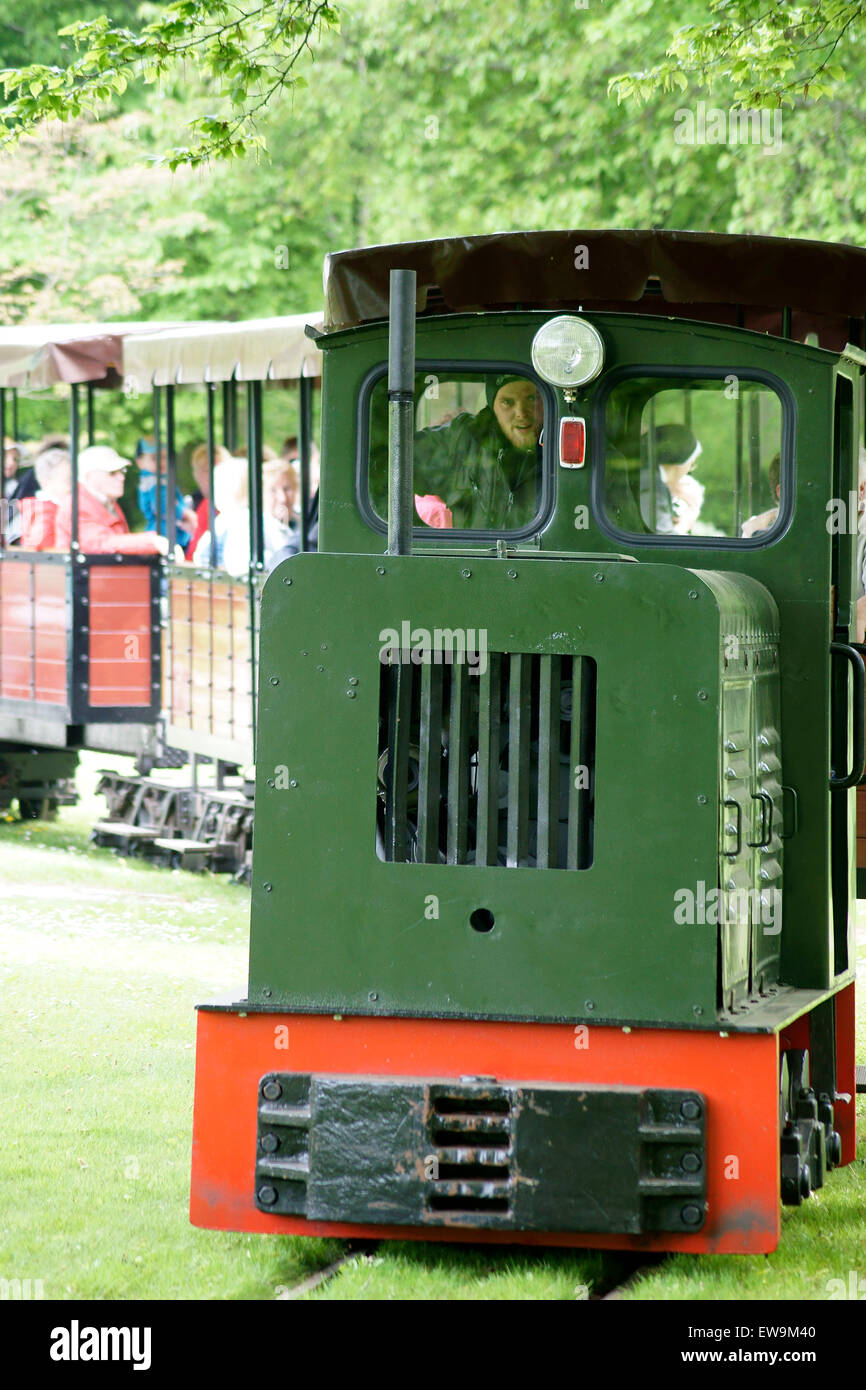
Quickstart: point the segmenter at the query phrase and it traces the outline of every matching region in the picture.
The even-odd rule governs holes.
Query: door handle
[[[830,654],[843,655],[851,667],[854,680],[854,691],[853,750],[851,770],[843,777],[831,774],[829,782],[832,789],[846,789],[856,786],[863,775],[866,762],[866,669],[860,652],[851,644],[834,642],[830,644]]]

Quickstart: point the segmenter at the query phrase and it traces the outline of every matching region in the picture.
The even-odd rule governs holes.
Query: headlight
[[[585,320],[569,315],[560,315],[550,320],[539,329],[532,343],[531,356],[533,366],[540,377],[549,383],[562,388],[574,388],[593,380],[603,368],[604,346],[602,338],[595,328]]]

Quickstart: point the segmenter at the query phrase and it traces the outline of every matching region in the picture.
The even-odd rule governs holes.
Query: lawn
[[[41,1280],[45,1298],[274,1299],[346,1254],[344,1242],[240,1235],[193,1230],[187,1220],[195,1002],[242,988],[246,971],[248,893],[226,879],[158,869],[89,845],[88,828],[103,810],[93,795],[98,766],[123,766],[118,759],[88,756],[80,774],[81,803],[52,824],[0,822],[0,957],[4,1063],[0,1079],[4,1140],[0,1154],[0,1278]],[[826,1299],[828,1280],[866,1276],[866,1168],[862,1138],[857,1163],[838,1173],[805,1207],[784,1213],[784,1237],[779,1251],[768,1257],[675,1258],[650,1268],[625,1296],[646,1299]],[[316,1299],[569,1300],[603,1292],[619,1277],[617,1261],[595,1253],[446,1247],[431,1243],[384,1243],[371,1253],[357,1253],[307,1297]],[[866,1055],[861,1006],[859,1056]]]

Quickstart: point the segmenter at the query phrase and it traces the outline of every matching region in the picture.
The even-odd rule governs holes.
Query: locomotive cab
[[[319,553],[284,562],[263,593],[249,986],[242,1000],[199,1010],[192,1216],[196,1224],[251,1230],[719,1251],[770,1251],[779,1239],[779,1198],[797,1204],[854,1153],[853,965],[854,791],[863,770],[863,668],[855,633],[855,528],[829,524],[856,495],[863,363],[844,304],[827,297],[826,248],[764,239],[755,279],[756,240],[664,234],[547,233],[375,249],[330,258],[324,359],[323,468]],[[387,328],[387,273],[407,265],[419,276],[414,355]],[[789,304],[792,262],[825,292],[821,307]],[[588,279],[564,289],[571,246],[590,242]],[[865,255],[848,247],[851,281],[866,287]]]

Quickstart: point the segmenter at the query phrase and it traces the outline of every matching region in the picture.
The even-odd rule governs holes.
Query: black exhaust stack
[[[388,391],[389,413],[388,492],[388,554],[411,555],[414,505],[413,476],[415,343],[415,304],[417,275],[415,271],[392,269],[390,273],[389,358]]]

